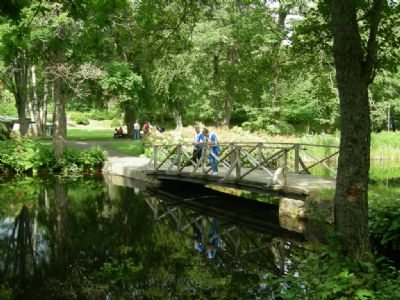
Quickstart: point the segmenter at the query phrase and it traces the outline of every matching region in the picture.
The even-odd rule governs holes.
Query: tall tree
[[[370,140],[371,126],[368,95],[368,86],[372,82],[376,66],[377,50],[377,35],[383,7],[387,4],[385,0],[364,1],[354,0],[327,0],[331,13],[334,44],[333,48],[336,70],[336,77],[340,101],[340,128],[341,132],[340,151],[335,197],[334,202],[335,228],[343,234],[343,244],[347,252],[353,259],[361,261],[370,249],[368,233],[368,177],[370,162]],[[365,46],[362,41],[360,24],[358,18],[362,5],[368,5],[367,14],[365,15],[368,33]]]
[[[2,17],[0,45],[0,51],[6,67],[1,73],[2,80],[8,87],[10,91],[14,94],[16,107],[17,108],[21,135],[25,135],[28,131],[29,122],[26,117],[26,109],[28,96],[29,72],[30,67],[29,62],[29,58],[27,52],[25,40],[27,32],[25,25],[21,24],[21,14],[25,6],[29,4],[30,1],[13,1],[10,3],[2,3],[0,6],[0,14]]]

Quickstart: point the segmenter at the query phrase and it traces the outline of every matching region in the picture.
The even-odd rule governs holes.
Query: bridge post
[[[241,153],[240,148],[241,147],[237,146],[236,151],[236,179],[239,180],[240,180],[241,176],[241,159],[240,155]]]
[[[158,161],[157,163],[158,150],[158,146],[153,146],[153,158],[154,170],[158,169],[157,168],[157,165]]]
[[[287,185],[287,167],[288,153],[288,149],[284,149],[283,154],[283,156],[281,160],[282,176],[282,185],[285,186]]]
[[[229,146],[229,154],[230,152],[229,157],[230,165],[233,165],[235,162],[235,155],[233,150],[235,149],[235,145],[232,143],[230,143]]]
[[[263,161],[263,160],[262,145],[263,147],[262,143],[260,143],[257,145],[258,151],[258,163],[261,165]]]
[[[182,151],[182,146],[180,143],[177,148],[176,166],[177,166],[178,173],[180,173],[181,158],[183,150]]]
[[[295,144],[294,146],[295,154],[295,173],[299,173],[300,170],[299,166],[300,168],[300,156],[299,154],[300,146],[299,144]]]
[[[202,149],[201,157],[202,163],[202,174],[204,175],[206,171],[206,166],[207,150],[207,146],[203,146]]]

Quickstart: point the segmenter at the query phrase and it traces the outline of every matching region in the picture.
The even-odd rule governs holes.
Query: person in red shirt
[[[150,128],[149,124],[146,120],[145,124],[144,124],[142,129],[144,133],[148,133]]]

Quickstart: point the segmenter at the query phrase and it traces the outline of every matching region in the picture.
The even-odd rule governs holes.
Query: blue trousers
[[[133,139],[135,140],[139,140],[140,138],[140,130],[136,129],[134,129],[133,134]]]
[[[217,163],[218,163],[215,157],[211,154],[209,156],[210,162],[213,172],[218,172],[218,168]],[[220,153],[217,151],[212,150],[212,151],[216,156]]]

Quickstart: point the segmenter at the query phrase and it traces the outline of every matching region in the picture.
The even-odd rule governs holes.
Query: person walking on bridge
[[[211,166],[213,171],[213,175],[217,175],[218,173],[218,162],[216,158],[219,154],[220,150],[218,143],[217,135],[214,133],[210,133],[210,131],[206,128],[204,128],[203,132],[205,139],[205,144],[206,144],[211,146],[211,152],[209,156]]]
[[[204,143],[205,139],[203,132],[201,132],[200,127],[201,126],[196,125],[194,129],[195,129],[195,131],[193,143],[194,146],[192,156],[192,160],[197,164],[198,161],[200,160],[202,151],[202,145],[200,144]]]

